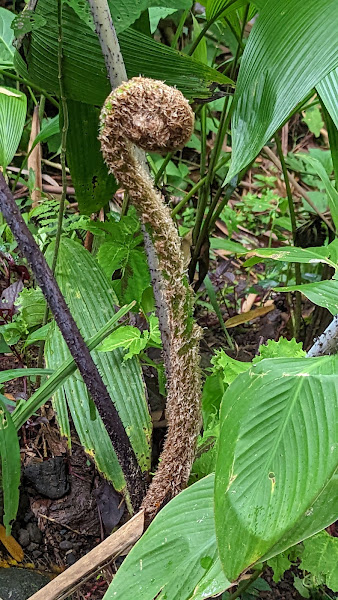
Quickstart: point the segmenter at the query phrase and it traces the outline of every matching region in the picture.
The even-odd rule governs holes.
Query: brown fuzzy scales
[[[201,383],[199,363],[199,342],[202,330],[192,321],[193,295],[187,282],[179,237],[168,208],[163,204],[161,196],[155,189],[149,174],[138,159],[135,144],[149,151],[169,151],[183,146],[189,139],[193,130],[194,116],[189,104],[179,91],[160,82],[139,77],[123,84],[109,95],[102,110],[100,139],[102,150],[106,163],[126,190],[144,222],[149,228],[158,258],[159,268],[162,273],[162,292],[167,308],[166,318],[162,320],[161,333],[164,347],[168,397],[167,406],[168,432],[158,469],[143,503],[147,518],[151,520],[162,506],[184,488],[187,482],[194,457],[197,437],[200,430],[200,401]]]

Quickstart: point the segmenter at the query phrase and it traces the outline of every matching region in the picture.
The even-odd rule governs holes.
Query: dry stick
[[[313,357],[338,353],[338,315],[336,315],[328,326],[325,330],[316,340],[313,345],[310,349],[307,354],[308,357]]]
[[[0,173],[0,209],[17,242],[20,249],[30,265],[36,280],[42,291],[48,303],[71,354],[80,372],[105,426],[122,469],[133,508],[137,510],[142,502],[145,492],[145,485],[142,474],[129,440],[119,415],[111,399],[88,349],[72,316],[51,270],[28,228],[5,181],[4,177]]]
[[[298,183],[291,173],[288,172],[288,177],[290,182],[296,191],[300,194],[323,221],[331,231],[335,232],[334,228],[328,220],[319,210],[310,198],[306,192]],[[277,157],[273,152],[268,146],[264,146],[263,149],[264,152],[272,162],[273,162],[280,172],[282,172],[282,167],[281,163]]]
[[[87,554],[41,589],[28,599],[31,600],[61,600],[66,598],[85,582],[113,560],[128,550],[141,537],[144,527],[144,519],[143,510],[137,514],[117,531],[111,535]]]

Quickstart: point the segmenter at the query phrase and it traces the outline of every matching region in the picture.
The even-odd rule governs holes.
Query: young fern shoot
[[[159,319],[163,343],[168,392],[167,405],[168,433],[157,471],[143,503],[147,520],[151,520],[162,506],[184,488],[187,482],[194,457],[196,441],[200,428],[200,401],[201,383],[199,361],[199,342],[202,332],[193,319],[193,294],[187,280],[179,237],[168,207],[164,203],[140,157],[135,145],[147,151],[168,152],[183,147],[190,137],[194,127],[194,114],[181,92],[158,81],[139,77],[122,84],[109,95],[102,110],[100,138],[103,155],[108,166],[129,195],[153,241],[158,260],[158,267],[161,273],[161,292],[166,310],[159,307]]]

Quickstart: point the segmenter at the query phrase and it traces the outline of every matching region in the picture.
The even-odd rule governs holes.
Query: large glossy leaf
[[[68,107],[69,125],[67,137],[67,160],[75,190],[80,212],[89,215],[108,203],[117,188],[116,180],[108,171],[107,167],[103,160],[98,138],[99,120],[99,108],[80,102],[69,100],[67,103]]]
[[[143,75],[163,80],[170,85],[175,85],[189,98],[209,96],[212,82],[223,83],[230,81],[219,72],[193,59],[155,41],[150,37],[132,29],[128,29],[119,35],[119,41],[129,77]],[[91,104],[102,105],[110,90],[101,49],[97,36],[76,14],[69,6],[65,4],[63,12],[63,42],[65,91],[67,98]],[[52,0],[39,0],[35,11],[46,18],[48,26],[32,32],[31,39],[27,53],[28,74],[29,78],[49,91],[57,95],[59,94],[57,54],[57,4]],[[27,71],[23,68],[22,61],[16,60],[17,70],[27,77]]]
[[[320,81],[316,86],[316,88],[325,106],[337,128],[338,128],[338,104],[337,100],[338,96],[338,67],[333,70]]]
[[[223,397],[220,417],[221,427],[215,479],[215,514],[217,541],[224,571],[229,580],[235,580],[241,572],[257,561],[271,557],[329,525],[337,518],[337,443],[336,415],[338,400],[337,372],[338,356],[320,358],[278,359],[264,360],[235,380]]]
[[[230,586],[221,568],[217,549],[214,524],[213,495],[214,475],[210,475],[188,488],[171,501],[157,516],[149,528],[129,554],[115,576],[103,600],[111,600],[117,599],[130,600],[153,600],[156,596],[158,600],[200,600],[219,594]]]
[[[142,12],[151,7],[165,7],[173,12],[176,10],[190,8],[192,4],[192,0],[139,0],[136,2],[133,0],[108,0],[115,28],[118,34],[123,31],[131,25],[141,16]],[[81,19],[83,21],[94,30],[94,25],[88,2],[81,2],[78,0],[65,0],[67,4],[72,7]]]
[[[106,478],[112,482],[116,490],[121,491],[125,488],[125,481],[111,442],[96,408],[88,395],[86,387],[78,371],[68,379],[55,393],[53,397],[53,407],[56,413],[61,435],[67,437],[70,446],[71,437],[68,408],[80,441],[86,453],[93,458],[98,469]],[[46,364],[58,366],[64,362],[69,357],[69,353],[65,345],[60,332],[54,325],[46,341],[45,354]]]
[[[5,87],[0,87],[0,166],[5,170],[7,166],[12,160],[20,142],[25,122],[27,103],[26,95],[16,89]]]
[[[232,119],[232,143],[233,153],[232,162],[227,178],[228,182],[257,155],[263,146],[283,123],[295,106],[329,73],[337,66],[338,61],[336,49],[337,41],[336,27],[338,6],[335,0],[307,0],[267,0],[262,8],[250,34],[242,59],[234,100],[234,111]]]
[[[19,442],[17,432],[12,420],[11,416],[2,400],[0,398],[0,455],[1,459],[0,480],[0,486],[3,490],[4,508],[4,515],[3,520],[7,535],[10,535],[10,523],[16,517],[19,501],[19,491],[21,466]]]
[[[299,291],[307,297],[313,303],[328,309],[332,315],[336,315],[338,312],[338,281],[334,279],[332,280],[326,280],[308,284],[289,286],[275,289],[279,291]]]
[[[11,28],[11,24],[13,20],[15,15],[10,11],[0,7],[0,69],[9,68],[13,66],[14,54],[14,48],[12,44],[14,37],[14,33]]]
[[[114,313],[114,299],[109,281],[91,254],[79,244],[67,238],[63,238],[60,247],[56,275],[59,285],[73,316],[85,338],[90,336],[101,328]],[[148,470],[150,466],[150,451],[151,423],[140,365],[135,358],[123,363],[124,352],[119,348],[112,352],[102,353],[93,351],[92,356],[100,372],[128,434],[142,470]],[[94,420],[89,419],[94,407],[80,378],[74,375],[64,386],[69,408],[73,416],[78,422],[78,433],[87,434],[90,429],[95,456],[107,441],[103,441],[104,432],[97,416]],[[64,342],[57,330],[49,340],[47,348],[47,362],[55,368],[70,354]],[[52,251],[52,244],[48,252],[48,260]]]

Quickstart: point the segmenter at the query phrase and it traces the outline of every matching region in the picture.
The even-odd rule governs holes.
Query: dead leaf
[[[224,323],[227,328],[237,327],[236,326],[247,322],[265,315],[276,308],[274,304],[270,305],[261,307],[248,311],[250,312],[242,313],[230,318]]]
[[[6,530],[4,526],[0,524],[0,540],[5,547],[9,553],[16,561],[21,562],[24,557],[24,552],[22,548],[18,542],[14,539],[12,535],[6,536]]]
[[[250,293],[244,301],[242,305],[241,313],[245,313],[249,312],[253,305],[257,297],[257,294],[255,293]]]
[[[3,87],[0,87],[0,93],[8,96],[20,98],[22,96],[19,94],[17,94]]]

